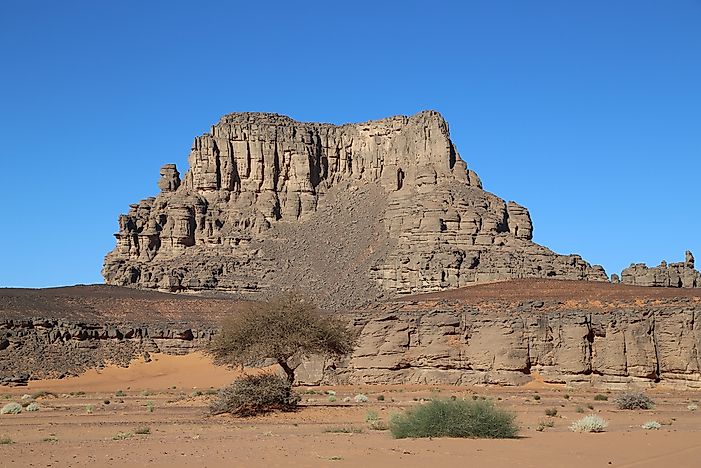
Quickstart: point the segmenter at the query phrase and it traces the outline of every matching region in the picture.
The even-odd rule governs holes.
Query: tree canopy
[[[322,312],[310,301],[297,295],[287,294],[262,302],[252,303],[241,312],[224,320],[221,331],[214,339],[209,349],[216,362],[232,365],[243,365],[255,363],[267,358],[275,359],[285,372],[290,382],[294,381],[294,370],[289,364],[289,359],[295,355],[304,356],[319,354],[330,356],[341,356],[352,352],[356,339],[354,332],[339,318]]]

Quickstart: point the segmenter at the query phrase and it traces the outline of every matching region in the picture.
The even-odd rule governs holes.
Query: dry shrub
[[[292,392],[290,382],[286,379],[274,374],[262,374],[248,376],[235,380],[232,384],[221,389],[218,395],[209,406],[212,414],[229,413],[233,415],[246,417],[277,410],[282,411],[294,411],[300,398]]]
[[[654,408],[654,401],[643,392],[629,392],[618,395],[615,401],[619,409],[629,410],[642,409],[646,410]]]

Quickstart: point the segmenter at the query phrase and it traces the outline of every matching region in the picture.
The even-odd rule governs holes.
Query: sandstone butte
[[[245,300],[291,288],[310,295],[325,309],[345,316],[361,336],[354,354],[335,362],[314,357],[298,360],[300,383],[380,383],[523,384],[536,377],[550,383],[622,385],[662,383],[687,387],[701,387],[701,278],[690,251],[682,262],[650,268],[636,263],[610,280],[601,266],[591,265],[577,255],[560,255],[532,241],[533,227],[527,208],[484,191],[479,177],[466,166],[450,139],[447,122],[435,111],[425,111],[410,117],[400,116],[358,124],[336,125],[298,122],[278,114],[240,113],[225,115],[207,134],[195,138],[189,157],[190,168],[182,177],[173,163],[162,167],[158,195],[135,204],[119,220],[116,248],[105,257],[103,273],[107,285],[37,291],[0,289],[0,382],[20,385],[28,379],[75,374],[111,361],[125,365],[133,358],[156,352],[181,354],[206,347],[223,315],[235,312]]]

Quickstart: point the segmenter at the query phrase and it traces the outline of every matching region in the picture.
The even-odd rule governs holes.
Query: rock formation
[[[701,289],[648,288],[592,282],[520,280],[387,301],[341,315],[359,332],[357,349],[344,359],[328,360],[318,357],[295,362],[299,384],[339,383],[364,384],[460,384],[491,383],[514,385],[530,382],[536,373],[544,382],[614,386],[660,383],[681,387],[701,389]],[[127,365],[132,358],[147,358],[154,353],[183,354],[204,348],[218,332],[221,318],[238,312],[242,304],[225,297],[208,297],[132,290],[102,285],[51,290],[0,290],[0,384],[23,384],[26,380],[77,374],[109,363]]]
[[[621,282],[625,284],[644,286],[686,288],[701,288],[701,273],[695,269],[694,260],[694,256],[690,251],[686,251],[685,256],[685,261],[676,263],[667,264],[667,261],[662,261],[658,267],[647,267],[644,263],[634,264],[622,271],[621,276]]]
[[[246,293],[295,285],[319,295],[331,306],[350,306],[384,295],[442,290],[482,282],[529,277],[607,281],[603,268],[590,265],[577,255],[560,255],[532,242],[533,228],[528,209],[484,191],[479,177],[462,161],[449,137],[448,125],[436,111],[425,111],[410,117],[400,116],[358,124],[336,125],[298,122],[277,114],[237,113],[224,116],[208,133],[195,139],[189,157],[190,168],[182,179],[172,163],[161,168],[160,194],[133,205],[127,214],[120,216],[116,248],[105,257],[103,275],[108,284],[176,291],[216,289]]]

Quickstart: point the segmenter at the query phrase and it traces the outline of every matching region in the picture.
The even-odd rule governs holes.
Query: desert
[[[701,292],[699,195],[701,100],[701,6],[696,2],[571,2],[545,1],[333,2],[53,2],[38,0],[3,4],[0,19],[0,123],[3,215],[0,224],[0,467],[288,467],[617,467],[698,466],[701,453]]]

